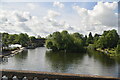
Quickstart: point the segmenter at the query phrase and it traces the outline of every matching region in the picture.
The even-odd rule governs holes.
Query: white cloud
[[[66,26],[67,23],[66,22],[62,20],[60,21],[56,19],[56,18],[61,16],[62,15],[58,12],[52,10],[48,10],[48,12],[46,16],[42,18],[47,22],[47,23],[54,27],[64,27],[64,29],[67,25]]]
[[[79,15],[80,20],[81,24],[80,26],[84,26],[84,27],[83,29],[87,31],[97,31],[99,32],[102,27],[105,31],[106,30],[109,28],[113,28],[117,27],[117,24],[118,16],[114,11],[117,7],[117,3],[115,2],[111,3],[105,2],[106,3],[100,2],[98,2],[97,5],[94,6],[93,10],[89,10],[85,8],[82,8],[78,6],[73,6],[73,8]],[[102,29],[101,33],[103,31]]]
[[[37,8],[37,5],[36,5],[32,3],[27,3],[27,5],[30,9],[35,10],[33,9]]]
[[[56,17],[60,16],[61,14],[58,12],[52,10],[48,10],[47,15],[44,17],[43,18],[47,23],[48,24],[52,24],[50,25],[54,26],[52,25],[57,26],[59,25],[57,19],[56,21]]]
[[[52,10],[48,10],[48,12],[46,16],[42,19],[40,19],[40,18],[36,16],[32,16],[29,12],[23,11],[19,11],[15,10],[17,11],[0,10],[0,21],[1,19],[0,24],[0,30],[1,32],[16,33],[28,33],[30,35],[38,35],[38,34],[42,36],[45,36],[53,32],[58,30],[58,29],[64,25],[65,24],[61,22],[60,24],[59,21],[56,20],[56,18],[61,15],[60,13]],[[7,14],[10,13],[12,14]],[[63,28],[62,30],[64,30]]]
[[[64,4],[61,3],[57,1],[56,0],[53,4],[54,7],[56,7],[56,6],[60,8],[64,8]]]
[[[20,33],[24,32],[25,33],[32,34],[36,35],[35,31],[31,30],[33,29],[27,25],[28,21],[29,23],[31,19],[32,21],[32,17],[29,13],[29,12],[15,11],[1,10],[0,11],[1,16],[0,14],[0,21],[1,19],[0,24],[0,31],[4,32],[13,33]]]
[[[47,14],[45,14],[41,16],[33,16],[33,13],[31,16],[31,13],[27,11],[17,10],[1,10],[0,8],[0,30],[1,32],[18,33],[25,32],[29,34],[30,35],[36,35],[38,34],[42,36],[45,36],[55,31],[58,31],[67,30],[70,32],[79,32],[83,34],[88,34],[90,31],[94,33],[100,33],[104,31],[104,30],[113,29],[113,28],[116,29],[117,23],[117,16],[118,14],[114,11],[117,7],[117,3],[107,3],[98,2],[97,5],[94,6],[93,10],[89,10],[85,8],[82,8],[78,6],[73,6],[74,11],[77,12],[78,15],[74,14],[69,14],[65,12],[58,12],[54,10],[51,10],[48,8]],[[45,10],[47,10],[46,8]],[[41,14],[40,12],[39,14]]]
[[[116,24],[117,20],[117,17],[116,12],[115,14],[113,10],[117,7],[117,3],[107,3],[109,2],[105,3],[99,2],[98,3],[94,8],[93,10],[88,10],[84,8],[80,8],[79,6],[73,6],[73,7],[77,12],[82,20],[82,22],[85,22],[86,24],[86,20],[88,25],[90,22],[90,26],[91,24],[95,25],[97,24],[101,25],[110,26],[108,27],[116,26],[117,22]]]
[[[15,21],[23,22],[28,21],[31,17],[29,13],[30,12],[20,12],[19,10],[19,13],[15,11],[13,11],[12,16],[15,18],[12,18],[16,20]]]
[[[52,10],[48,10],[48,15],[46,16],[50,18],[54,18],[61,15],[60,14],[60,13]]]

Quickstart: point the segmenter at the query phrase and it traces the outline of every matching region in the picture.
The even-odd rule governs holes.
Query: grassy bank
[[[119,52],[115,51],[117,50],[113,48],[109,49],[105,49],[97,48],[96,50],[100,52],[104,53],[109,56],[120,56]]]
[[[115,48],[111,48],[107,49],[109,48],[104,49],[100,48],[96,48],[95,49],[94,44],[89,44],[89,46],[87,46],[87,49],[90,50],[95,50],[107,55],[112,57],[113,56],[117,56],[115,57],[120,56],[120,51],[119,51]]]

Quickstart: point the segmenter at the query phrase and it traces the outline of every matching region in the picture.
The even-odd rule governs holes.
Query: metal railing
[[[109,77],[101,76],[92,76],[88,75],[76,74],[62,73],[47,72],[34,71],[20,70],[7,70],[4,69],[0,70],[1,74],[2,72],[1,80],[120,80],[120,78]]]

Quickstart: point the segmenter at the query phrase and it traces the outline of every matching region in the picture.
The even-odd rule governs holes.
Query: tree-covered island
[[[85,37],[81,34],[77,33],[69,34],[67,30],[66,32],[65,30],[61,32],[55,32],[52,34],[51,34],[47,37],[46,46],[48,49],[52,49],[54,51],[58,51],[73,52],[81,52],[85,51],[85,48],[84,48],[86,44],[85,43],[85,42],[87,38]]]
[[[50,34],[47,38],[46,42],[46,46],[47,48],[52,50],[53,51],[58,51],[73,52],[84,52],[87,48],[91,48],[98,51],[105,53],[111,56],[118,56],[118,54],[120,50],[120,39],[118,34],[116,30],[113,29],[113,30],[104,31],[102,35],[98,34],[96,34],[93,36],[91,32],[90,32],[88,36],[85,35],[84,37],[83,35],[79,33],[75,33],[71,34],[67,32],[69,31],[65,31],[65,30],[61,32],[57,32],[59,31],[52,33],[54,34]]]

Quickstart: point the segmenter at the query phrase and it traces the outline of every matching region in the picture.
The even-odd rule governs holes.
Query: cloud
[[[42,18],[48,23],[46,24],[48,24],[54,27],[57,27],[62,28],[60,27],[64,28],[62,27],[66,28],[70,25],[63,20],[57,20],[56,18],[61,16],[62,15],[58,12],[52,10],[48,10],[48,12],[46,16]]]
[[[53,4],[54,7],[64,8],[64,4],[61,3],[57,1],[56,0]]]
[[[13,12],[13,16],[16,22],[17,21],[22,22],[29,21],[27,20],[31,17],[27,14],[25,13],[27,12],[25,12],[21,14],[22,13]],[[21,15],[22,15],[22,16],[21,17]],[[29,18],[28,19],[28,17],[29,17]]]
[[[48,23],[46,24],[51,24],[53,26],[58,26],[59,24],[57,20],[56,21],[56,17],[60,16],[61,14],[58,12],[52,10],[48,10],[47,15],[44,17],[42,18]]]
[[[50,18],[54,18],[61,15],[60,14],[60,13],[52,10],[48,10],[48,15],[46,16]]]
[[[98,2],[97,5],[92,9],[94,10],[88,10],[84,8],[80,8],[79,6],[73,6],[73,9],[75,9],[79,15],[80,19],[81,17],[82,23],[83,23],[89,26],[90,25],[94,26],[95,25],[102,25],[110,27],[114,27],[118,25],[116,25],[117,23],[117,16],[118,16],[114,11],[117,7],[117,3],[116,2],[112,3],[105,2],[107,3]]]
[[[0,31],[4,32],[13,33],[23,33],[21,32],[33,34],[35,35],[34,31],[31,30],[33,29],[29,27],[26,23],[28,23],[32,18],[30,14],[29,13],[29,12],[15,11],[1,10],[0,11],[0,15],[1,13],[0,18]]]
[[[16,21],[23,22],[28,21],[31,17],[29,12],[17,11],[12,11],[2,10],[0,11],[1,15],[0,16],[1,20],[5,22],[6,21],[11,21],[14,22],[12,21],[18,22]]]
[[[40,18],[36,16],[32,16],[29,12],[24,11],[20,11],[14,10],[16,11],[12,10],[14,11],[4,10],[0,10],[0,27],[1,25],[0,30],[1,32],[16,33],[28,33],[30,35],[36,35],[45,36],[53,32],[58,30],[60,28],[57,28],[64,25],[55,19],[62,14],[59,14],[61,13],[52,10],[48,10],[48,11],[45,17],[42,18],[44,19],[40,19]],[[10,13],[12,14],[7,14]]]
[[[27,5],[30,9],[35,10],[33,9],[37,8],[37,5],[36,5],[32,3],[27,3]]]
[[[73,6],[73,9],[78,13],[81,25],[79,25],[81,26],[79,27],[83,26],[82,30],[86,30],[86,32],[89,31],[95,32],[99,32],[100,33],[104,30],[112,29],[118,27],[117,21],[118,19],[118,15],[119,14],[115,13],[114,9],[115,11],[117,7],[117,3],[115,2],[111,3],[105,2],[106,3],[100,2],[98,2],[97,5],[96,4],[92,10],[85,9],[87,8],[82,8],[78,6]],[[82,28],[80,28],[78,28],[80,29]]]
[[[58,19],[59,16],[59,18],[63,15],[60,13],[52,10],[48,10],[47,15],[43,17],[44,22],[45,24],[43,25],[48,27],[47,28],[43,30],[47,30],[45,31],[50,33],[49,34],[54,32],[57,31],[67,30],[71,32],[74,32],[74,28],[68,23],[63,19]],[[47,25],[46,26],[46,24],[47,24]]]
[[[17,24],[16,22],[16,26],[20,28],[21,28],[22,31],[27,33],[28,31],[28,33],[33,31],[26,25],[26,24],[22,22],[18,22]]]
[[[52,33],[56,31],[68,30],[68,31],[72,33],[75,32],[79,32],[83,34],[88,34],[89,32],[96,33],[101,33],[105,30],[114,29],[112,28],[116,29],[117,27],[117,20],[118,13],[115,13],[115,11],[117,7],[117,3],[115,2],[111,3],[105,2],[106,3],[98,2],[93,8],[92,10],[88,10],[87,8],[81,8],[81,7],[76,5],[72,7],[75,12],[74,13],[69,13],[69,15],[66,11],[60,12],[62,11],[57,12],[56,10],[52,10],[49,8],[44,9],[42,10],[47,10],[46,14],[45,14],[41,16],[34,16],[35,14],[30,13],[34,10],[27,11],[21,10],[1,10],[0,8],[0,32],[17,33],[23,33],[21,32],[27,33],[30,35],[34,35],[47,36],[47,35]],[[38,13],[36,14],[40,14],[42,13]]]

